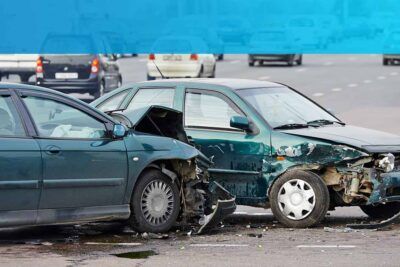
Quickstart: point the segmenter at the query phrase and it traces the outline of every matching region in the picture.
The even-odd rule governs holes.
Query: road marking
[[[398,74],[398,72],[391,72],[390,75],[393,76],[397,76]]]
[[[257,80],[269,80],[270,78],[270,76],[262,76],[257,78],[259,79]]]
[[[348,84],[347,87],[353,88],[358,86],[358,84],[354,83],[350,84]]]
[[[295,70],[297,71],[295,72],[302,72],[307,71],[307,68],[300,68]]]
[[[384,76],[378,76],[377,79],[380,80],[384,80],[387,78]]]
[[[356,246],[354,245],[299,245],[295,247],[299,248],[356,248]]]
[[[333,62],[326,62],[322,65],[326,66],[330,66],[333,65]]]
[[[236,64],[240,63],[240,60],[234,60],[229,63],[231,64]]]
[[[324,93],[323,93],[317,92],[319,93],[314,93],[313,96],[318,97],[320,97],[324,95]]]
[[[334,88],[330,90],[334,92],[338,92],[342,91],[342,88]]]
[[[372,82],[371,80],[364,80],[363,83],[368,84]]]
[[[190,244],[191,247],[247,247],[250,245],[246,244],[209,244],[205,243],[207,244]]]

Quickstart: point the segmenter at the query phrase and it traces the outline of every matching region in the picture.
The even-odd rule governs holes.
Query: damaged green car
[[[322,221],[328,210],[340,206],[360,206],[362,210],[372,218],[388,218],[400,211],[400,171],[398,162],[400,158],[400,136],[347,125],[332,114],[311,100],[289,87],[281,84],[261,81],[233,79],[186,79],[176,80],[144,82],[125,86],[95,101],[91,104],[103,111],[119,109],[123,113],[138,109],[148,105],[160,105],[183,111],[183,122],[189,141],[214,162],[214,166],[208,170],[212,179],[223,185],[231,194],[236,195],[236,204],[270,208],[279,221],[289,227],[310,227]]]

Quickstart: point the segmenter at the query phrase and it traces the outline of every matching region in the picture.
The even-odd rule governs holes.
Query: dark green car
[[[347,125],[320,106],[291,88],[282,84],[260,81],[233,79],[186,79],[182,80],[167,80],[137,83],[125,86],[91,103],[102,111],[119,110],[127,112],[149,105],[161,105],[183,111],[183,123],[188,137],[195,146],[213,161],[214,165],[209,171],[212,179],[219,182],[236,197],[237,204],[264,207],[271,207],[274,214],[279,221],[290,227],[306,227],[314,225],[323,219],[328,210],[336,207],[353,205],[360,206],[365,213],[374,218],[387,218],[400,211],[400,172],[399,168],[400,150],[400,136]]]
[[[216,224],[225,215],[233,212],[235,208],[234,199],[222,188],[217,184],[208,182],[207,166],[211,163],[194,148],[186,143],[187,139],[182,126],[175,122],[173,132],[168,132],[164,128],[166,118],[177,122],[181,121],[182,113],[162,107],[149,107],[135,113],[136,117],[128,123],[123,115],[116,114],[109,116],[76,99],[55,91],[33,86],[10,84],[0,84],[0,227],[70,223],[112,220],[126,220],[138,231],[162,232],[168,230],[177,220],[187,222],[201,222],[200,232],[206,228]],[[130,128],[121,124],[118,120],[123,120]],[[155,132],[152,127],[156,127],[160,132]]]

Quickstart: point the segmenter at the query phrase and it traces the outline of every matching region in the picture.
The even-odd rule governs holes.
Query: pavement
[[[84,225],[13,228],[0,230],[0,266],[189,266],[356,266],[399,266],[400,226],[395,225],[383,230],[350,230],[345,226],[350,223],[368,221],[367,217],[356,207],[339,208],[330,212],[325,221],[316,227],[307,229],[295,229],[285,228],[276,221],[269,210],[239,206],[237,212],[207,235],[196,236],[187,228],[177,227],[165,236],[142,236],[134,232],[121,223],[95,223]],[[399,95],[400,66],[382,66],[382,55],[304,55],[302,66],[288,67],[282,64],[248,67],[246,55],[226,55],[225,60],[217,63],[217,77],[232,77],[275,81],[287,84],[326,107],[334,111],[340,119],[347,123],[394,133],[400,133],[400,106],[398,102]],[[146,77],[146,56],[132,57],[119,60],[124,83],[143,81]]]

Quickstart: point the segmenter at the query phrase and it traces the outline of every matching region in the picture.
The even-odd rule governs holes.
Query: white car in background
[[[190,78],[203,77],[214,78],[216,69],[216,60],[214,54],[204,54],[208,50],[206,45],[202,39],[190,36],[188,37],[164,37],[157,40],[153,47],[153,51],[160,52],[156,54],[149,54],[147,65],[147,80],[153,80],[157,78]],[[165,51],[182,51],[182,54],[162,53]],[[187,53],[192,50],[191,54]]]

